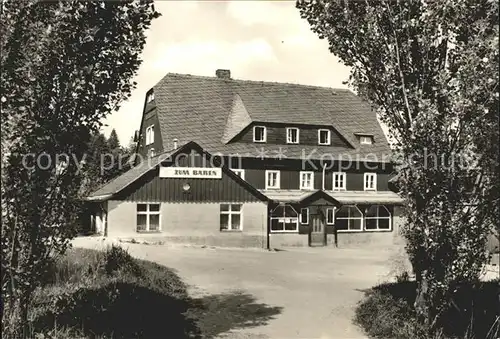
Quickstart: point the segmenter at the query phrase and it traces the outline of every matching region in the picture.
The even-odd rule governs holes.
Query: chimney
[[[173,148],[174,150],[177,149],[178,140],[179,139],[175,138],[173,140]]]
[[[216,77],[222,79],[230,79],[231,77],[230,70],[222,69],[217,69],[216,72]]]

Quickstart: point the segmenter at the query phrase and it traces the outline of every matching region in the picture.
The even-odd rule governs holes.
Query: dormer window
[[[373,138],[370,136],[360,136],[360,144],[372,144],[373,142]]]
[[[266,127],[264,126],[254,126],[253,131],[253,141],[256,142],[266,142],[267,133],[266,132]]]
[[[145,139],[146,144],[145,144],[146,146],[151,144],[154,143],[154,125],[152,125],[146,128],[146,141]]]
[[[146,97],[146,102],[149,103],[155,99],[154,94],[154,92],[152,91],[148,93]]]
[[[318,130],[318,144],[321,145],[330,145],[331,141],[331,131],[326,129],[322,129]]]
[[[297,128],[288,128],[286,129],[287,137],[287,143],[290,144],[298,144],[299,142],[299,129]]]

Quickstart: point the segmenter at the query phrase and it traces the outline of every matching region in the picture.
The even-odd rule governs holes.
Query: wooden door
[[[310,242],[310,246],[324,246],[326,245],[326,241],[325,224],[324,215],[320,214],[313,214],[315,215],[311,215],[311,221]]]

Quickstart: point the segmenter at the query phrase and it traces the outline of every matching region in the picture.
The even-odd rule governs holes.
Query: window
[[[155,99],[154,94],[154,92],[151,92],[147,94],[146,99],[147,103],[148,103],[154,100]]]
[[[326,211],[326,224],[328,225],[332,225],[334,224],[335,216],[334,209],[332,208],[327,208]]]
[[[232,169],[233,172],[237,175],[243,179],[245,179],[245,171],[242,169]]]
[[[305,172],[301,171],[300,174],[300,189],[313,189],[314,187],[314,172]]]
[[[154,125],[152,125],[146,128],[146,146],[151,144],[154,143]]]
[[[287,204],[279,205],[271,212],[271,232],[298,232],[298,214],[292,206]]]
[[[330,145],[331,141],[331,130],[321,129],[319,130],[318,131],[318,144],[321,145]]]
[[[149,151],[150,157],[154,157],[156,154],[154,148],[151,148]]]
[[[336,172],[338,173],[333,173],[333,190],[346,190],[346,173],[344,172]]]
[[[337,230],[342,231],[362,231],[363,216],[361,212],[357,206],[342,206],[336,213],[335,223]]]
[[[262,126],[254,126],[253,131],[253,141],[256,142],[266,142],[266,137],[267,139],[266,132],[266,127]]]
[[[287,143],[292,144],[298,144],[299,142],[299,129],[297,128],[288,128],[286,129],[287,137]]]
[[[307,208],[302,208],[301,211],[300,215],[301,219],[301,224],[308,224],[309,222],[309,209]]]
[[[266,181],[265,188],[268,189],[279,189],[280,187],[280,171],[276,171],[266,170]]]
[[[242,204],[220,204],[220,230],[225,231],[238,231],[242,230]]]
[[[137,232],[160,231],[160,204],[137,204]]]
[[[376,190],[376,173],[365,173],[364,176],[364,190]]]
[[[370,136],[360,136],[360,144],[372,144],[373,142],[373,138]]]
[[[374,205],[367,209],[365,220],[365,230],[391,230],[391,215],[389,211],[385,206],[381,205]]]

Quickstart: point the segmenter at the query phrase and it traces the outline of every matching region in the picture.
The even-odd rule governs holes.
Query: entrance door
[[[312,223],[311,227],[310,240],[310,246],[325,246],[326,244],[326,238],[325,227],[324,216],[321,214],[313,214],[315,215],[311,215]]]

